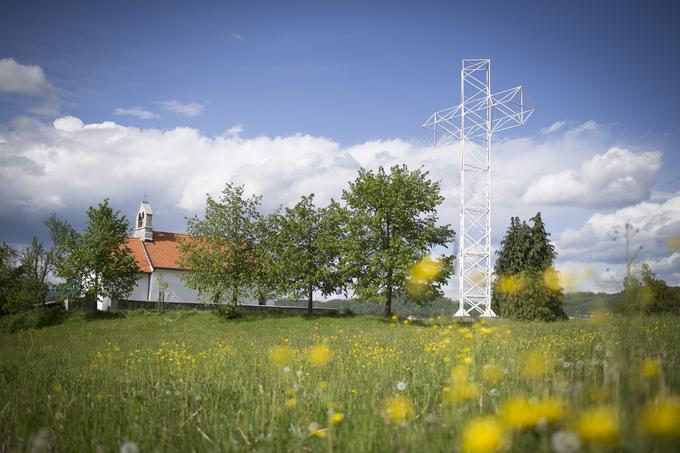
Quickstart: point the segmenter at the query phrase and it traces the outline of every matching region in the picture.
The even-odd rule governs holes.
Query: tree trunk
[[[393,294],[392,275],[392,270],[390,269],[387,276],[387,291],[386,295],[385,314],[386,317],[392,317],[392,298]]]
[[[237,307],[238,303],[238,284],[236,284],[232,289],[232,293],[231,302],[235,309]]]
[[[308,293],[308,300],[307,313],[308,315],[312,315],[313,313],[313,287],[310,286]]]

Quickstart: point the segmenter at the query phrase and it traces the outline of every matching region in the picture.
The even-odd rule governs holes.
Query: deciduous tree
[[[346,239],[343,245],[343,262],[346,270],[352,277],[351,287],[360,299],[385,303],[385,315],[391,315],[392,302],[397,292],[403,291],[407,279],[409,267],[426,255],[433,246],[446,246],[454,240],[454,233],[449,225],[442,226],[438,225],[437,209],[444,200],[440,193],[440,184],[428,179],[428,173],[419,169],[412,171],[404,165],[391,167],[388,173],[381,167],[376,171],[361,169],[355,181],[350,183],[348,189],[342,192],[348,214]],[[448,257],[440,277],[445,280],[452,272],[452,257]]]

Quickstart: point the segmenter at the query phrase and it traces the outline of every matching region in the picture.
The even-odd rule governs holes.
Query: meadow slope
[[[680,451],[680,370],[680,317],[628,318],[599,318],[546,324],[499,321],[467,325],[436,318],[419,324],[368,316],[321,318],[249,316],[229,321],[211,314],[188,311],[165,313],[130,311],[117,316],[89,319],[81,313],[71,316],[62,324],[42,329],[0,334],[0,451],[39,449],[48,445],[56,451],[120,451],[121,445],[142,451],[424,451],[549,451],[580,443],[584,449],[626,451]]]

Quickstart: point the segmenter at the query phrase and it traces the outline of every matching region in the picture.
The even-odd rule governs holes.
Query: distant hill
[[[612,294],[604,293],[583,292],[565,293],[565,300],[564,309],[568,316],[573,317],[583,317],[588,316],[598,311],[612,312],[615,304],[623,299],[623,293],[621,292]]]

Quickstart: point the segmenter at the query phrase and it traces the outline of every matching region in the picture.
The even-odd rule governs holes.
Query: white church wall
[[[148,300],[149,280],[150,274],[146,273],[136,273],[136,283],[132,293],[126,298],[129,300],[140,301],[144,301]]]
[[[202,302],[199,298],[198,291],[187,287],[181,277],[184,271],[169,269],[155,269],[152,275],[151,280],[150,301],[158,301],[159,295],[159,282],[158,275],[162,273],[162,279],[168,285],[165,294],[165,302]]]

